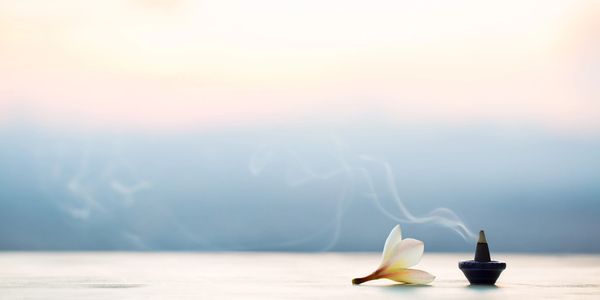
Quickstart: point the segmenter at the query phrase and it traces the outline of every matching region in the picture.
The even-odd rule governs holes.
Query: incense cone
[[[474,260],[462,261],[458,264],[459,268],[465,275],[471,284],[475,284],[494,285],[501,273],[506,267],[506,263],[499,261],[495,261],[491,260],[489,248],[485,234],[482,229],[479,234],[479,238],[477,243]]]

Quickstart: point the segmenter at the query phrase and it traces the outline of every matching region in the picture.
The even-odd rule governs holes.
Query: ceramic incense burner
[[[491,260],[488,244],[483,230],[481,230],[479,234],[479,239],[477,243],[474,260],[462,261],[458,264],[459,268],[465,275],[471,284],[494,285],[499,276],[506,267],[506,263],[504,262]]]

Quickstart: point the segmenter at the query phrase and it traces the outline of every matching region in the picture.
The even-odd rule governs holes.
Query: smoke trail
[[[382,167],[385,173],[385,178],[386,186],[391,195],[393,200],[399,211],[399,216],[387,210],[382,204],[381,198],[375,187],[371,174],[368,169],[349,164],[345,159],[343,155],[339,155],[338,159],[342,167],[322,173],[318,173],[312,170],[305,165],[302,166],[305,176],[287,182],[292,186],[298,186],[306,183],[312,180],[326,180],[339,175],[344,174],[349,175],[350,180],[356,180],[355,173],[361,176],[369,189],[364,195],[372,200],[376,207],[383,215],[397,222],[408,223],[435,223],[452,230],[461,236],[465,241],[476,239],[476,236],[452,210],[444,207],[440,207],[433,210],[423,216],[416,216],[408,209],[400,197],[394,174],[390,165],[385,161],[376,159],[366,155],[362,155],[358,156],[359,159],[376,164]]]
[[[104,207],[95,197],[91,187],[83,181],[84,176],[86,176],[88,171],[89,153],[89,146],[87,143],[82,155],[77,173],[72,177],[70,179],[66,185],[67,190],[74,196],[74,198],[81,201],[82,206],[78,207],[64,207],[62,208],[74,218],[85,219],[89,218],[92,210],[96,209],[101,211],[105,211]]]
[[[327,251],[332,249],[336,244],[339,239],[341,231],[341,223],[345,209],[343,204],[347,203],[348,196],[352,188],[347,179],[336,198],[336,208],[333,218],[314,231],[301,237],[279,242],[271,243],[258,243],[255,245],[247,245],[242,250],[263,249],[283,249],[304,244],[326,234],[332,230],[332,238],[328,239],[328,243],[317,251]],[[295,151],[285,151],[290,157],[284,160],[288,162],[288,166],[285,170],[284,179],[287,186],[294,188],[302,186],[313,180],[328,180],[341,175],[351,176],[352,175],[341,168],[322,173],[312,170],[300,157]],[[263,144],[251,155],[248,166],[250,173],[254,176],[258,176],[271,164],[276,160],[276,151]],[[289,166],[290,162],[294,167]]]
[[[67,182],[66,187],[70,194],[82,204],[77,207],[66,207],[65,209],[71,216],[81,219],[86,219],[90,217],[92,211],[97,210],[103,212],[108,212],[100,200],[106,200],[106,194],[104,198],[98,196],[98,188],[101,192],[105,187],[109,187],[125,205],[130,205],[134,203],[136,199],[136,194],[144,190],[150,189],[152,186],[149,182],[136,176],[133,168],[118,152],[118,144],[116,152],[106,159],[109,160],[99,168],[91,169],[89,166],[91,147],[88,140],[84,145],[79,165],[76,172]],[[130,185],[126,184],[116,176],[116,172],[122,170],[136,183]]]
[[[361,183],[365,183],[368,190],[362,194],[374,203],[376,209],[386,217],[400,223],[434,223],[449,229],[457,234],[466,241],[475,240],[476,236],[464,223],[458,215],[448,208],[442,207],[436,208],[424,215],[416,215],[410,211],[400,196],[393,171],[388,162],[365,155],[360,155],[356,158],[362,161],[374,164],[382,168],[385,176],[385,186],[398,211],[394,213],[384,207],[380,193],[376,188],[370,171],[365,167],[349,164],[341,150],[340,143],[336,143],[338,150],[337,160],[340,167],[326,171],[318,172],[309,167],[299,156],[296,152],[288,151],[295,162],[296,167],[287,169],[285,175],[285,183],[291,187],[299,187],[314,181],[324,181],[340,176],[344,176],[345,180],[341,194],[337,201],[335,213],[332,220],[323,226],[318,231],[301,238],[295,239],[277,244],[276,246],[291,246],[310,241],[325,232],[325,227],[332,228],[333,232],[328,244],[320,250],[325,251],[332,249],[338,241],[342,228],[342,218],[345,210],[343,206],[350,201],[354,187]],[[266,163],[261,166],[261,171],[266,167]],[[274,153],[269,151],[270,159]],[[256,176],[257,172],[252,174]]]
[[[135,194],[140,191],[145,190],[151,188],[151,186],[146,180],[141,180],[136,183],[132,185],[126,185],[115,179],[110,182],[111,189],[121,196],[123,200],[127,205],[132,205],[135,201]]]
[[[379,195],[375,192],[373,183],[369,173],[364,169],[358,169],[368,182],[368,185],[371,189],[370,197],[374,199],[380,209],[389,217],[399,222],[414,223],[436,223],[447,228],[451,229],[462,237],[465,241],[476,239],[476,235],[472,232],[452,210],[444,207],[440,207],[433,210],[424,216],[416,216],[410,212],[400,197],[394,174],[390,165],[385,161],[380,160],[361,154],[360,158],[366,161],[376,163],[383,167],[386,177],[387,187],[402,216],[398,218],[384,210],[380,202]]]
[[[258,176],[263,171],[267,164],[273,160],[274,152],[265,145],[262,146],[254,152],[250,159],[249,165],[248,167],[250,171],[253,176]]]
[[[104,211],[103,207],[95,198],[92,191],[89,188],[89,187],[81,183],[79,179],[73,178],[68,182],[67,187],[68,191],[77,199],[82,201],[83,206],[79,207],[65,207],[64,209],[72,216],[76,218],[82,219],[86,219],[90,216],[92,209],[98,209]]]
[[[297,165],[297,168],[287,168],[285,175],[285,180],[287,185],[293,187],[299,187],[304,185],[310,181],[317,180],[328,180],[337,176],[342,175],[351,175],[345,167],[333,169],[325,172],[318,172],[311,169],[300,157],[297,153],[293,151],[288,151],[294,160]]]
[[[56,191],[51,185],[55,185],[66,192],[71,197],[51,197],[52,200],[60,200],[55,203],[63,213],[82,222],[94,224],[96,215],[102,213],[102,218],[112,218],[117,222],[128,223],[117,216],[127,214],[127,212],[118,210],[135,203],[137,194],[153,187],[148,181],[136,175],[135,169],[129,163],[120,153],[118,144],[113,143],[113,148],[111,152],[104,151],[107,147],[93,147],[93,139],[85,138],[79,147],[68,144],[55,143],[53,148],[45,147],[38,147],[39,151],[35,153],[40,175],[38,180],[44,193],[52,193]],[[151,244],[145,241],[142,234],[137,233],[135,226],[126,226],[118,229],[113,228],[105,230],[112,230],[113,241],[117,247],[121,244],[134,249],[145,250],[152,249]],[[51,166],[49,175],[42,167],[47,164]],[[72,166],[70,163],[71,157],[77,157],[76,161]],[[89,230],[99,230],[92,225]],[[135,184],[125,184],[131,181]],[[111,200],[120,200],[112,203]]]

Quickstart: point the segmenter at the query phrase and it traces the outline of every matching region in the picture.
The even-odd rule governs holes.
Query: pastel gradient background
[[[400,222],[406,236],[419,238],[433,251],[471,251],[472,233],[485,228],[493,250],[533,252],[600,252],[600,3],[596,1],[306,1],[154,0],[58,1],[4,0],[0,4],[0,250],[201,250],[352,251],[379,250],[390,227]]]

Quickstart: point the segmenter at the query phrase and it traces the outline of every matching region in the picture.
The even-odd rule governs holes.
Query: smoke
[[[81,219],[85,219],[89,218],[91,213],[93,209],[104,211],[104,207],[95,199],[94,194],[91,190],[90,187],[83,183],[76,176],[68,182],[66,186],[68,191],[73,195],[75,199],[80,200],[80,205],[74,206],[68,206],[64,208],[71,216],[77,218]]]
[[[263,144],[254,152],[250,159],[249,166],[248,166],[250,173],[254,176],[260,175],[268,163],[272,161],[274,154],[273,150],[267,148],[268,146]]]
[[[151,189],[153,185],[145,178],[138,176],[136,170],[121,153],[119,141],[113,140],[108,146],[89,138],[81,140],[69,141],[58,140],[52,142],[51,146],[37,147],[34,153],[39,173],[38,180],[42,189],[64,214],[83,223],[88,223],[87,229],[97,232],[113,230],[112,234],[114,238],[112,247],[118,247],[122,243],[134,249],[143,250],[148,250],[153,248],[151,244],[145,241],[146,235],[136,229],[136,221],[122,218],[129,213],[127,208],[134,205],[141,192]],[[111,220],[111,224],[102,229],[97,227],[107,220]]]
[[[374,209],[387,219],[400,223],[432,223],[448,229],[467,240],[476,238],[456,213],[445,207],[436,208],[426,213],[419,214],[410,208],[410,203],[401,198],[398,182],[389,163],[371,156],[346,153],[340,142],[336,142],[334,151],[314,151],[311,160],[306,157],[314,148],[289,147],[278,143],[261,144],[252,154],[246,165],[237,165],[254,177],[265,176],[281,180],[281,184],[273,187],[275,191],[288,187],[296,194],[306,188],[310,196],[315,195],[311,185],[326,186],[327,194],[319,194],[331,200],[327,205],[316,204],[321,210],[321,215],[310,220],[326,217],[321,224],[310,224],[314,227],[305,234],[289,234],[302,226],[296,226],[281,233],[294,237],[278,241],[268,238],[271,242],[248,238],[236,239],[235,226],[245,223],[242,210],[235,225],[227,225],[229,212],[223,212],[222,219],[201,220],[192,218],[188,207],[199,209],[206,207],[210,210],[215,208],[182,201],[178,202],[187,206],[171,207],[165,197],[164,188],[178,180],[167,182],[155,176],[150,179],[146,176],[153,173],[141,172],[135,167],[144,165],[140,162],[134,163],[121,154],[119,143],[114,143],[112,151],[106,151],[106,148],[84,142],[80,147],[69,147],[67,152],[55,151],[54,155],[47,154],[55,160],[46,164],[51,166],[49,179],[57,183],[71,196],[57,203],[67,215],[83,222],[90,222],[92,231],[107,220],[111,220],[116,238],[116,244],[125,242],[128,246],[137,249],[154,249],[158,247],[190,247],[196,249],[219,251],[226,250],[277,250],[298,249],[309,246],[314,250],[327,251],[333,249],[340,241],[351,203],[360,200],[367,200]],[[155,222],[145,223],[142,218],[161,216]],[[159,221],[158,232],[147,229]],[[223,226],[228,231],[214,231],[214,227],[205,226]],[[168,230],[168,243],[161,239]],[[194,198],[194,194],[203,192],[194,190],[190,200]],[[213,174],[214,170],[210,169],[206,174]],[[72,157],[80,158],[72,163]],[[316,240],[320,246],[314,247]],[[222,238],[231,235],[226,241]],[[149,200],[145,204],[140,200]]]
[[[151,186],[146,180],[141,180],[132,185],[127,185],[115,179],[110,182],[110,186],[112,189],[114,191],[122,197],[122,199],[126,204],[130,205],[135,202],[135,194],[141,191],[151,188]]]
[[[435,223],[452,230],[461,236],[466,241],[473,240],[477,237],[452,210],[444,207],[439,207],[431,211],[427,214],[423,216],[416,216],[408,209],[399,194],[398,189],[393,171],[390,165],[385,161],[364,155],[360,155],[360,159],[377,164],[384,170],[387,187],[392,196],[392,199],[396,205],[400,213],[399,217],[382,208],[380,199],[374,188],[373,182],[367,170],[363,168],[356,169],[361,172],[370,187],[371,191],[367,196],[373,199],[382,213],[388,217],[398,222],[411,223]]]
[[[89,218],[92,210],[106,211],[104,207],[96,198],[91,184],[84,180],[88,172],[89,164],[89,145],[87,145],[81,157],[78,170],[75,175],[70,178],[67,183],[66,188],[73,197],[74,199],[80,202],[74,206],[63,206],[63,209],[73,217],[80,219],[85,219]]]
[[[103,212],[108,212],[108,208],[101,204],[112,196],[106,192],[113,191],[112,197],[119,200],[122,205],[129,206],[135,202],[137,194],[142,191],[152,188],[152,184],[136,175],[135,169],[131,166],[129,162],[120,155],[119,144],[112,145],[116,148],[106,157],[89,157],[93,154],[89,140],[83,144],[80,162],[75,172],[66,182],[66,189],[72,197],[77,203],[70,206],[64,206],[64,209],[73,217],[81,219],[88,219],[94,211]],[[93,158],[100,162],[99,165],[90,166],[90,160]],[[56,170],[61,170],[62,161],[58,160]],[[128,184],[125,182],[133,182],[133,184]]]
[[[421,224],[426,223],[436,224],[450,230],[458,235],[465,241],[473,241],[477,236],[469,229],[457,214],[447,207],[438,207],[423,215],[418,215],[412,212],[401,197],[392,168],[388,162],[368,155],[360,155],[351,157],[358,163],[349,164],[340,142],[336,140],[337,152],[334,158],[338,166],[324,171],[317,171],[309,165],[306,161],[302,160],[297,152],[288,150],[286,157],[291,161],[285,173],[285,183],[292,188],[300,187],[315,181],[327,181],[339,177],[343,178],[342,189],[336,201],[336,207],[333,213],[332,220],[323,226],[320,230],[304,237],[280,243],[275,246],[289,246],[309,241],[323,234],[328,227],[332,233],[328,243],[320,250],[325,251],[332,249],[338,241],[341,233],[343,216],[345,211],[345,206],[354,198],[361,196],[371,200],[377,210],[387,218],[399,223]],[[273,149],[267,149],[263,146],[260,150],[254,153],[250,160],[249,168],[254,176],[260,175],[267,165],[275,161],[275,155]],[[365,164],[375,167],[384,175],[384,189],[377,189],[371,171]],[[390,199],[395,206],[394,210],[387,209],[383,204],[386,199]],[[366,186],[366,190],[359,191],[355,189],[359,186]],[[390,195],[387,198],[381,194]]]

